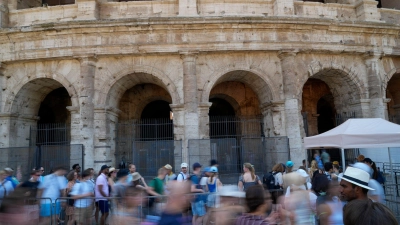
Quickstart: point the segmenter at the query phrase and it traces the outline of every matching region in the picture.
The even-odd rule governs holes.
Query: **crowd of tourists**
[[[72,165],[72,170],[62,167],[56,167],[48,175],[43,176],[44,168],[40,166],[32,170],[30,179],[24,182],[19,182],[19,176],[14,176],[13,168],[6,168],[0,172],[0,224],[67,224],[71,225],[110,224],[143,224],[176,225],[180,224],[207,225],[211,224],[226,225],[230,224],[243,225],[285,224],[296,225],[351,225],[398,224],[394,215],[384,204],[385,200],[383,186],[385,179],[372,160],[360,155],[355,163],[343,170],[337,161],[331,162],[328,152],[316,152],[310,164],[305,161],[298,167],[291,161],[274,165],[271,171],[265,171],[262,177],[257,176],[254,167],[251,163],[244,163],[243,172],[238,178],[237,185],[224,185],[218,175],[219,166],[217,160],[211,160],[210,165],[204,167],[198,162],[191,165],[181,163],[179,173],[174,174],[172,166],[168,164],[158,169],[157,175],[147,183],[136,169],[135,165],[130,164],[127,169],[117,169],[104,164],[97,173],[92,167],[82,171],[79,164]]]

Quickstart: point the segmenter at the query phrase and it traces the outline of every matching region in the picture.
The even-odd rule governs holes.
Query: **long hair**
[[[250,173],[251,171],[251,176],[254,181],[255,177],[255,174],[253,166],[249,163],[244,163],[243,166],[248,169],[249,169]]]

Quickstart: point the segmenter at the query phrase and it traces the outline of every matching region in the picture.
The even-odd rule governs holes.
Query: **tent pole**
[[[390,147],[388,147],[388,152],[390,167],[392,182],[394,183],[396,192],[394,195],[394,200],[397,201],[397,189],[398,191],[397,183],[395,183],[395,175],[393,171],[392,160],[390,151]]]
[[[344,150],[345,149],[341,148],[342,163],[342,167],[343,171],[344,172],[346,168],[345,161],[345,157]]]

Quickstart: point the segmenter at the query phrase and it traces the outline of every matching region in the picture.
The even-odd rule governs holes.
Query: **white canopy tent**
[[[392,170],[392,162],[389,147],[400,147],[400,125],[395,124],[380,118],[361,118],[359,119],[349,119],[344,123],[337,127],[318,135],[304,138],[304,146],[306,149],[325,148],[338,148],[342,149],[342,163],[344,169],[345,165],[344,149],[357,148],[378,148],[387,147],[388,151],[391,170]]]

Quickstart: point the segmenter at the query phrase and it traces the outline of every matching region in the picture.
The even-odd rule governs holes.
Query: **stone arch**
[[[301,83],[303,88],[309,78],[313,78],[321,80],[326,83],[329,87],[332,94],[335,100],[335,105],[338,112],[350,110],[361,111],[361,107],[353,108],[346,107],[349,105],[354,105],[361,102],[359,100],[368,98],[368,91],[364,84],[357,76],[354,72],[344,67],[340,67],[332,64],[328,66],[324,66],[320,64],[315,65],[310,65],[310,68],[308,72],[308,76],[302,78]],[[297,95],[298,96],[302,96],[302,87]]]
[[[386,73],[384,77],[385,77],[382,83],[382,85],[384,85],[383,89],[385,93],[387,91],[388,85],[388,84],[391,79],[395,74],[399,74],[400,72],[400,68],[395,68],[397,67],[393,68],[388,72]]]
[[[168,91],[157,85],[153,84],[139,84],[127,90],[123,95],[120,100],[119,99],[120,104],[126,104],[124,105],[120,105],[119,108],[121,111],[119,120],[124,121],[128,121],[134,119],[140,119],[140,116],[146,106],[150,103],[154,101],[160,100],[168,102],[170,104],[172,104],[172,99]],[[137,95],[138,97],[134,97]]]
[[[50,76],[46,74],[39,74],[36,76],[25,76],[20,82],[13,86],[8,89],[9,95],[8,99],[5,104],[4,112],[13,113],[32,115],[36,115],[39,109],[41,101],[46,97],[49,93],[57,88],[64,87],[67,91],[71,99],[72,107],[79,107],[77,96],[78,96],[76,91],[73,85],[63,76],[59,74],[55,73]]]
[[[182,99],[179,95],[179,93],[174,83],[167,75],[153,67],[147,66],[133,66],[128,68],[123,69],[111,75],[111,80],[105,81],[99,89],[103,96],[95,96],[95,102],[99,105],[106,105],[114,107],[117,107],[118,101],[127,90],[132,87],[138,84],[145,83],[155,84],[163,88],[168,91],[171,96],[173,104],[182,104]]]
[[[211,96],[210,94],[210,99],[215,98],[223,99],[224,100],[230,104],[234,110],[236,116],[241,116],[240,106],[236,100],[232,97],[228,95],[224,94],[212,94]]]
[[[250,86],[254,90],[258,97],[260,104],[267,103],[278,99],[279,91],[275,91],[275,90],[270,84],[274,83],[266,76],[263,76],[261,71],[254,69],[247,69],[235,68],[234,66],[230,66],[212,74],[210,79],[205,83],[203,87],[203,91],[201,97],[201,102],[208,102],[211,91],[214,87],[220,83],[227,81],[237,81],[242,82]]]

